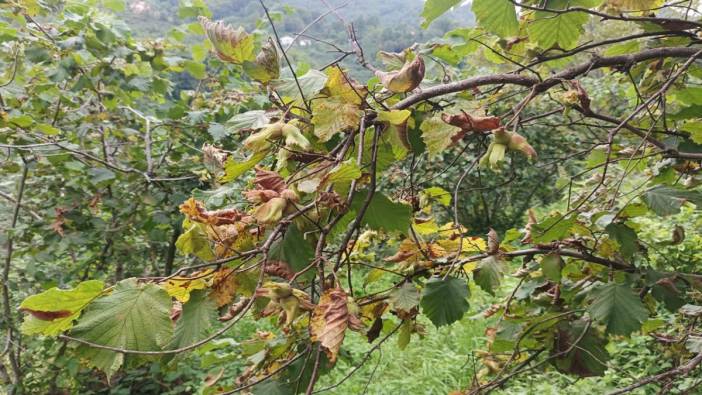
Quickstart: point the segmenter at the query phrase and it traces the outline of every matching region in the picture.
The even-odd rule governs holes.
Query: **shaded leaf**
[[[493,255],[482,259],[477,267],[473,272],[475,283],[485,291],[495,296],[495,289],[500,285],[504,270],[504,264],[498,256]]]
[[[165,348],[168,349],[176,349],[189,346],[203,339],[207,336],[215,315],[215,305],[212,300],[208,298],[206,290],[196,290],[192,292],[188,302],[183,304],[182,311],[176,323],[175,329],[173,337]],[[170,360],[170,358],[165,359]]]
[[[281,261],[287,263],[293,271],[297,272],[307,267],[314,260],[314,248],[310,242],[304,238],[303,234],[296,225],[292,224],[287,229],[282,239],[275,242],[272,246],[269,255],[271,261]],[[308,279],[314,276],[315,272],[312,269],[300,277]]]
[[[573,322],[565,321],[559,323],[554,343],[552,354],[559,354],[571,350],[565,354],[554,359],[554,364],[560,372],[575,374],[581,377],[602,376],[607,368],[606,363],[610,358],[605,346],[606,342],[601,338],[597,336],[596,331],[592,328],[588,329],[587,322],[583,320],[571,321]]]
[[[412,282],[405,282],[402,286],[393,290],[389,296],[389,301],[396,310],[401,310],[408,312],[419,305],[420,299],[419,291]]]
[[[562,259],[559,254],[555,253],[551,253],[543,256],[540,262],[541,269],[545,277],[550,280],[557,282],[561,280],[561,271],[563,267],[564,263]]]
[[[649,208],[659,215],[664,216],[675,214],[679,212],[682,205],[686,202],[694,203],[698,208],[702,208],[702,193],[696,191],[664,186],[657,186],[643,193],[642,198]]]
[[[559,214],[555,214],[550,216],[545,220],[536,224],[533,224],[531,228],[531,237],[532,243],[546,243],[557,240],[561,240],[571,235],[570,229],[577,223],[575,217],[565,218]]]
[[[639,329],[644,321],[648,318],[648,311],[643,304],[638,296],[629,286],[610,282],[596,289],[593,293],[593,300],[588,310],[592,318],[605,325],[608,333],[622,335],[629,335],[630,333]]]
[[[625,224],[619,223],[611,223],[605,228],[611,239],[615,240],[619,244],[621,253],[624,258],[631,258],[638,249],[637,239],[638,240],[636,232]]]
[[[429,318],[436,327],[447,325],[459,320],[468,311],[469,307],[467,299],[469,292],[467,284],[464,279],[449,277],[443,280],[438,277],[433,277],[426,282],[421,299],[421,305],[423,313]]]
[[[404,233],[408,232],[411,219],[411,207],[405,204],[393,202],[382,193],[376,192],[371,200],[361,221],[362,225],[366,225],[375,230],[383,230],[387,232],[391,232],[396,231]],[[353,211],[358,212],[364,203],[367,194],[367,190],[361,190],[356,195],[351,205]]]

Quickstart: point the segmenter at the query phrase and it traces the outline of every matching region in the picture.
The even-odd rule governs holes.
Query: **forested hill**
[[[473,25],[473,16],[468,5],[458,7],[435,20],[426,30],[421,28],[424,0],[327,0],[328,4],[346,20],[355,24],[356,30],[366,52],[372,54],[381,49],[387,51],[400,51],[416,42],[424,42],[441,37],[448,31],[460,26]],[[124,18],[136,33],[146,37],[160,37],[182,22],[177,16],[180,3],[195,2],[195,0],[129,0]],[[282,36],[292,36],[329,9],[320,0],[266,0],[265,4],[272,12],[276,22],[276,27]],[[258,28],[267,29],[267,25],[259,23],[264,15],[259,0],[210,0],[205,2],[212,11],[214,19],[222,19],[234,25],[244,26],[248,31]],[[346,44],[346,31],[335,14],[328,14],[307,30],[306,35],[341,45]],[[298,44],[306,44],[305,57],[315,63],[334,58],[333,47],[304,37]],[[304,51],[294,51],[299,55]]]

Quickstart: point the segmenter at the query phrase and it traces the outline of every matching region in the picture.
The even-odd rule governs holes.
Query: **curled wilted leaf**
[[[279,78],[280,72],[279,57],[273,40],[269,37],[267,41],[262,46],[254,62],[248,62],[244,63],[244,69],[250,77],[260,82],[265,84],[274,79]]]
[[[190,198],[179,206],[181,213],[187,215],[189,219],[196,222],[205,223],[217,226],[219,225],[234,224],[238,222],[249,222],[250,218],[251,217],[235,209],[227,209],[210,211],[206,210],[203,203],[192,198]]]
[[[221,149],[209,144],[205,143],[202,148],[203,156],[203,161],[208,171],[213,174],[217,175],[223,172],[225,163],[227,158],[227,153]]]
[[[513,132],[510,137],[510,141],[507,148],[514,150],[518,150],[531,159],[536,158],[537,154],[533,147],[527,142],[526,138],[522,136],[515,132]]]
[[[399,70],[390,72],[376,71],[375,74],[386,89],[395,93],[402,93],[411,91],[418,87],[424,77],[425,71],[425,65],[421,56],[416,56],[413,61],[405,63],[403,67]]]
[[[489,255],[493,255],[498,253],[500,245],[500,242],[499,237],[497,233],[494,229],[490,228],[488,233],[487,236],[488,244],[488,248],[487,252]]]
[[[531,235],[532,227],[538,223],[536,216],[532,208],[529,208],[527,212],[528,212],[528,219],[527,223],[525,227],[525,235],[521,240],[521,244],[526,244],[531,243]]]
[[[221,21],[214,22],[203,16],[199,16],[199,20],[214,48],[215,52],[220,59],[228,62],[240,64],[253,58],[254,44],[253,36],[248,35],[245,30],[241,27],[234,29],[230,25],[226,25]]]
[[[485,132],[499,128],[500,124],[500,118],[495,116],[479,117],[472,116],[464,111],[459,114],[451,114],[443,113],[441,117],[443,121],[451,125],[459,127],[465,132]]]
[[[275,191],[280,193],[286,188],[286,184],[282,177],[277,173],[273,171],[265,170],[257,166],[256,171],[255,184],[261,189],[266,189]]]
[[[403,66],[406,61],[409,50],[405,50],[404,52],[397,53],[395,52],[379,51],[377,55],[378,59],[386,66],[391,69],[399,69]]]
[[[319,342],[331,362],[337,361],[336,360],[345,336],[345,332],[347,328],[355,330],[362,328],[362,324],[349,306],[347,296],[344,290],[340,288],[333,288],[325,291],[321,296],[318,304],[313,311],[310,325],[311,339],[314,342]]]
[[[278,192],[271,190],[254,189],[256,190],[250,190],[243,193],[245,198],[252,203],[263,203],[280,196]]]
[[[678,225],[675,225],[672,235],[671,244],[673,245],[677,245],[681,243],[685,240],[685,230],[682,226]]]

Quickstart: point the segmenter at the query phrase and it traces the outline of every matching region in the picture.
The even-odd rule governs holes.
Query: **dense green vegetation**
[[[698,393],[702,387],[702,260],[700,165],[702,158],[702,6],[697,0],[665,3],[658,0],[485,0],[289,1],[232,0],[20,0],[0,2],[0,244],[3,252],[0,268],[0,379],[7,393],[155,394],[432,393]]]

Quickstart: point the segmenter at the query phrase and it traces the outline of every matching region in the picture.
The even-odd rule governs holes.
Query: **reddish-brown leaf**
[[[273,171],[265,170],[257,166],[256,171],[255,183],[259,189],[272,190],[280,193],[286,188],[286,184],[283,178],[277,173]]]
[[[465,132],[486,132],[500,127],[500,118],[494,116],[482,117],[473,116],[463,111],[459,114],[451,114],[443,113],[441,117],[443,121],[453,126],[460,127]]]
[[[19,310],[29,313],[40,320],[49,321],[70,316],[72,314],[69,310],[49,311],[42,311],[29,309],[25,308],[22,308]]]
[[[347,301],[347,296],[344,290],[340,288],[333,288],[325,291],[321,296],[318,304],[313,311],[310,325],[311,339],[314,342],[319,342],[332,363],[336,360],[345,336],[346,329],[351,326],[355,327],[360,324],[357,317],[353,316],[349,311]]]

